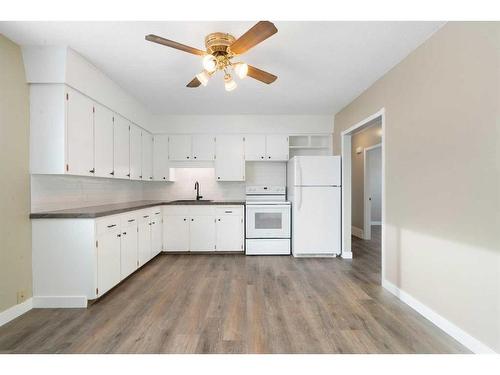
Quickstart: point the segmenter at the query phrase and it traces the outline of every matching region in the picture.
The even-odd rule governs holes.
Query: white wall
[[[151,130],[155,133],[208,133],[213,134],[236,133],[274,133],[297,134],[306,134],[310,133],[329,134],[333,133],[334,121],[333,116],[295,115],[296,116],[284,115],[195,115],[191,116],[185,115],[167,115],[163,116],[153,116]]]

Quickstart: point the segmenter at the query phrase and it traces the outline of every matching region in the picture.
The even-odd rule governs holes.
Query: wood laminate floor
[[[453,339],[380,287],[380,230],[375,228],[372,241],[353,240],[354,260],[330,259],[298,259],[280,256],[206,255],[163,255],[158,257],[87,309],[34,309],[0,328],[0,353],[460,353],[468,351]]]

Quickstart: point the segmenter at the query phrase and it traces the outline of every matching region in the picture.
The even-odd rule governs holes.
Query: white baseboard
[[[375,226],[379,226],[382,225],[381,221],[371,221],[371,225]]]
[[[1,326],[24,314],[33,308],[33,302],[32,298],[31,298],[19,304],[13,306],[4,311],[0,312],[0,326]]]
[[[33,308],[87,308],[87,300],[86,296],[37,296],[33,298]]]
[[[353,256],[352,252],[345,252],[343,251],[341,255],[342,258],[345,259],[352,259],[353,257]]]
[[[470,350],[475,353],[482,353],[495,354],[495,351],[466,332],[430,308],[396,286],[387,280],[382,280],[382,286],[387,290],[431,322]]]
[[[359,227],[352,226],[351,231],[352,235],[353,235],[361,239],[364,239],[364,233],[363,229],[357,228]]]

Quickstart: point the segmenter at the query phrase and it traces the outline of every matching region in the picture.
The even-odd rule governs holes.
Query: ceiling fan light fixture
[[[214,56],[210,54],[207,54],[203,59],[202,65],[206,71],[211,73],[215,71],[217,67],[217,62]]]
[[[246,63],[240,62],[235,64],[234,65],[234,70],[240,79],[244,79],[247,76],[248,72],[248,66]]]
[[[210,77],[209,73],[205,70],[202,71],[202,72],[196,75],[196,77],[200,82],[203,86],[207,86],[208,82],[210,78]]]
[[[230,91],[234,90],[237,86],[236,82],[233,80],[230,74],[225,74],[224,79],[225,90],[229,92]]]

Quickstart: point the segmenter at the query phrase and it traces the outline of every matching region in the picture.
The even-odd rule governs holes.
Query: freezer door
[[[299,186],[341,186],[341,167],[340,156],[300,156],[294,158],[294,171],[292,172],[294,180],[294,185]]]
[[[292,225],[292,252],[294,256],[333,256],[341,253],[341,192],[339,187],[302,187],[295,190],[295,197],[293,206]]]

